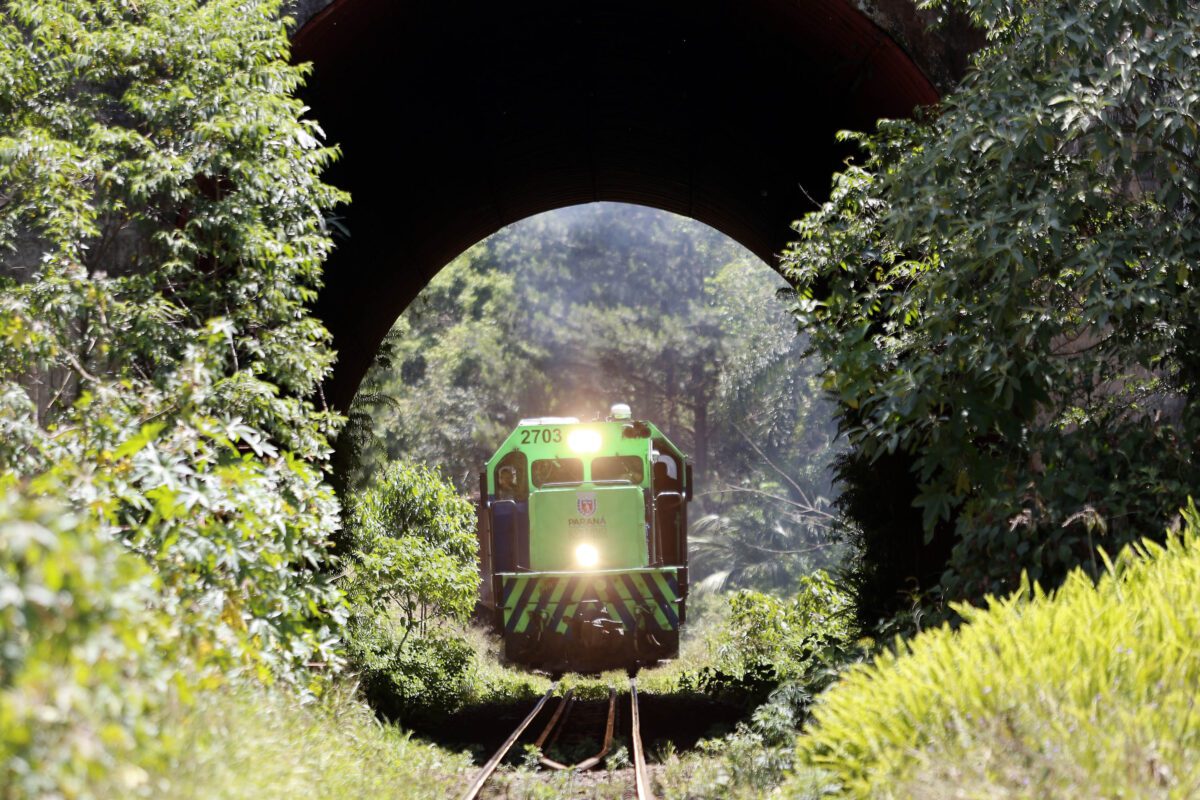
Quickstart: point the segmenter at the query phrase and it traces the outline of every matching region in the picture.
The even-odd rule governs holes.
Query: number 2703
[[[561,429],[531,429],[522,431],[521,444],[558,443],[562,442],[562,433]]]

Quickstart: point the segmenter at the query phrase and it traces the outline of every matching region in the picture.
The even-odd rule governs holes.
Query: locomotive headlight
[[[599,563],[599,553],[596,547],[589,543],[580,543],[575,550],[575,555],[577,563],[582,567],[586,569],[594,568]]]
[[[568,445],[573,452],[580,453],[593,453],[599,450],[601,446],[601,437],[598,431],[588,429],[579,429],[569,432],[567,439]]]

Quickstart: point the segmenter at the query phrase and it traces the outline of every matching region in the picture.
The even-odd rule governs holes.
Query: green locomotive
[[[685,619],[687,587],[687,505],[692,496],[692,472],[684,454],[651,422],[632,419],[628,406],[618,404],[606,421],[582,423],[574,418],[523,419],[488,462],[480,478],[479,539],[483,605],[491,610],[509,661],[555,673],[572,672],[591,673],[618,668],[635,669],[678,654],[679,626]]]

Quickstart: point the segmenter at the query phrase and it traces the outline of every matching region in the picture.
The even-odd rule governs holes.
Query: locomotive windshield
[[[577,484],[583,482],[583,464],[580,459],[570,458],[562,459],[542,459],[533,461],[531,466],[532,482],[534,486],[540,488],[547,484]]]
[[[594,458],[591,463],[591,473],[593,481],[612,481],[616,480],[627,481],[638,486],[644,481],[644,469],[643,460],[637,456],[603,456]]]

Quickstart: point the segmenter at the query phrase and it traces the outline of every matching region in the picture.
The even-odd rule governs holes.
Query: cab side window
[[[525,454],[519,451],[513,451],[504,456],[497,466],[493,478],[494,495],[498,500],[503,499],[521,501],[527,500],[528,494],[527,471],[527,460]]]
[[[660,453],[653,466],[653,489],[655,493],[664,492],[679,492],[682,488],[679,465],[674,457],[665,453]]]

